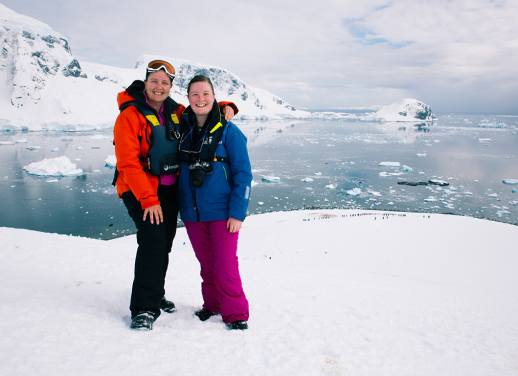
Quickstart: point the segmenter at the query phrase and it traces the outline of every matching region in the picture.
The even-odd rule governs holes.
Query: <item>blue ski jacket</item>
[[[243,221],[246,217],[251,190],[252,172],[247,147],[247,141],[245,136],[236,125],[231,122],[227,122],[220,140],[215,151],[215,155],[220,161],[209,162],[212,168],[210,172],[206,173],[203,183],[200,187],[194,187],[191,181],[189,163],[183,160],[180,165],[179,188],[179,205],[181,220],[186,221],[204,221],[226,220],[231,217]],[[188,116],[183,116],[182,121],[184,128],[187,132],[192,128],[196,126]],[[180,150],[184,147],[189,147],[188,140],[183,140]]]

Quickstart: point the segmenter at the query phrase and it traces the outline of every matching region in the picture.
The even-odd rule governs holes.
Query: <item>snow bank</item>
[[[57,158],[44,159],[40,161],[31,163],[23,167],[26,172],[30,174],[42,176],[68,176],[81,175],[83,172],[83,170],[78,168],[67,156],[55,157]]]
[[[166,282],[167,296],[174,300],[179,310],[173,314],[163,314],[149,333],[130,331],[128,309],[136,241],[134,236],[104,241],[4,228],[0,228],[1,255],[0,274],[7,283],[0,284],[0,374],[21,376],[46,375],[134,375],[138,374],[207,376],[250,375],[421,375],[515,375],[518,348],[518,301],[515,296],[518,277],[517,226],[463,217],[443,215],[388,213],[371,211],[319,210],[258,215],[247,218],[240,236],[240,268],[251,309],[250,328],[247,332],[227,332],[219,316],[202,323],[192,315],[201,303],[199,268],[183,228],[179,229]]]

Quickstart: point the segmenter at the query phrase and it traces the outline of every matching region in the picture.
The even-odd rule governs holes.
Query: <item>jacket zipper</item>
[[[199,210],[197,204],[197,189],[195,188],[193,188],[193,200],[194,208],[196,216],[196,222],[199,222],[200,220]]]

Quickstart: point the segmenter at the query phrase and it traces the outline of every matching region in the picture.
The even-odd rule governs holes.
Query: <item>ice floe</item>
[[[399,167],[401,166],[400,162],[390,161],[383,161],[378,164],[379,166],[392,167]]]
[[[111,168],[115,168],[116,164],[116,159],[115,155],[108,155],[104,161],[105,162],[105,166]]]
[[[42,176],[68,176],[81,175],[83,172],[83,170],[77,167],[69,158],[65,156],[60,156],[62,157],[51,158],[31,163],[23,167],[26,172],[30,174]]]
[[[359,188],[354,188],[352,189],[348,190],[347,189],[346,194],[352,196],[357,196],[361,194],[362,192],[363,191]]]
[[[504,179],[501,181],[505,184],[510,185],[518,185],[518,179],[514,179],[506,178],[508,179]]]
[[[280,177],[272,176],[262,175],[261,178],[262,181],[268,183],[275,183],[280,182]]]

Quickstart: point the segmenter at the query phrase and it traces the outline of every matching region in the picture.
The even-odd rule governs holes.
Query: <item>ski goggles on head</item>
[[[150,62],[149,62],[146,69],[147,74],[148,74],[162,70],[170,77],[171,81],[175,78],[175,68],[169,63],[163,60],[154,60]]]

